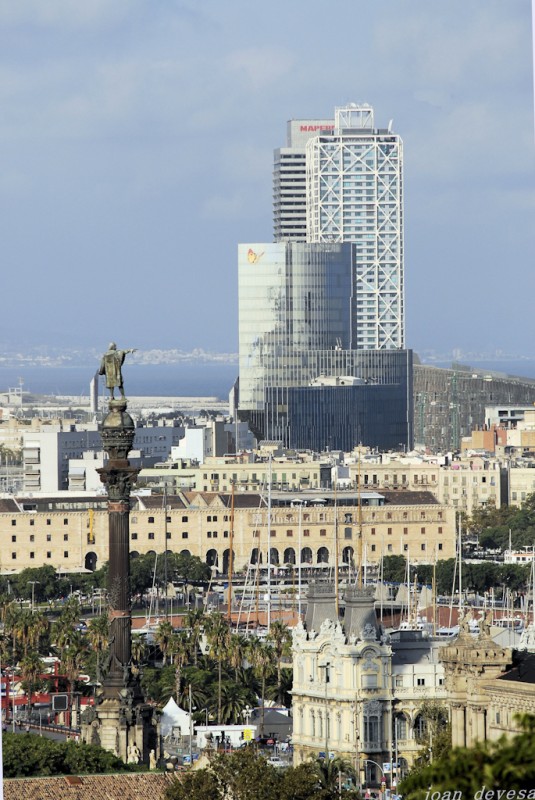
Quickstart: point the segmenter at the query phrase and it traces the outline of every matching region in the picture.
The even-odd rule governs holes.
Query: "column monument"
[[[102,423],[101,432],[103,447],[108,456],[108,464],[99,470],[101,480],[108,492],[109,538],[108,610],[110,626],[108,662],[100,679],[101,684],[96,694],[95,705],[84,713],[82,721],[82,740],[88,743],[95,743],[114,753],[124,761],[132,763],[142,762],[149,765],[150,750],[158,751],[158,727],[153,708],[146,703],[137,674],[133,674],[131,660],[131,616],[129,538],[130,493],[139,471],[132,467],[128,459],[135,433],[135,425],[127,410],[127,400],[124,392],[122,368],[126,355],[134,350],[118,350],[115,343],[111,343],[101,362],[99,374],[105,375],[106,385],[110,391],[109,410]],[[120,389],[120,398],[113,397],[115,388]]]

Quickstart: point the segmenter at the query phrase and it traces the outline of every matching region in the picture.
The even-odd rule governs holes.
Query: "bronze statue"
[[[114,399],[114,388],[118,386],[122,398],[125,399],[125,395],[123,385],[123,378],[121,368],[127,354],[135,352],[136,349],[118,350],[116,345],[113,341],[109,346],[108,351],[103,355],[99,371],[99,375],[105,375],[107,388],[111,391],[111,399]]]

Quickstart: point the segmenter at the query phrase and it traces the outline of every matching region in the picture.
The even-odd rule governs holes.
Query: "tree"
[[[165,800],[223,800],[223,794],[221,785],[215,774],[209,769],[200,769],[176,776],[172,783],[167,789],[165,795]]]
[[[266,681],[269,675],[274,673],[273,656],[272,651],[270,646],[263,643],[257,637],[250,639],[248,650],[247,657],[251,664],[261,683],[261,724],[260,735],[264,736],[265,703],[266,693]]]
[[[221,724],[243,724],[242,713],[246,706],[254,702],[254,696],[244,687],[233,681],[223,681],[221,692]]]
[[[86,635],[91,647],[96,654],[96,666],[97,678],[100,674],[100,660],[101,656],[108,646],[109,630],[109,620],[107,615],[102,615],[92,618],[89,622]]]
[[[28,706],[30,713],[32,708],[32,696],[40,680],[43,670],[43,663],[37,652],[30,652],[22,658],[19,665],[22,681],[27,686]]]
[[[46,564],[41,567],[23,569],[18,575],[11,577],[11,579],[16,596],[28,600],[32,600],[32,593],[36,604],[57,596],[57,574],[55,568]]]
[[[205,616],[202,609],[191,609],[187,611],[184,620],[184,627],[189,631],[189,639],[191,646],[191,651],[194,663],[196,666],[198,660],[199,644],[201,633],[205,623]]]
[[[53,741],[30,734],[20,735],[3,733],[3,763],[4,777],[13,778],[26,776],[72,774],[130,771],[131,767],[111,753],[97,746],[83,743]]]
[[[292,640],[289,628],[282,621],[275,620],[271,625],[267,640],[272,645],[276,660],[277,668],[277,699],[281,702],[283,698],[282,681],[282,659],[289,656],[291,653]]]
[[[318,781],[321,792],[318,796],[327,800],[334,800],[342,794],[346,798],[360,798],[359,792],[351,790],[345,789],[343,784],[348,777],[355,781],[355,772],[349,762],[341,758],[318,759],[312,762]]]
[[[174,634],[174,630],[172,624],[168,621],[162,621],[158,627],[155,636],[155,640],[163,656],[163,665],[166,666],[167,662],[167,656],[170,650]]]
[[[274,768],[267,764],[266,760],[254,752],[253,748],[245,748],[236,752],[231,755],[219,754],[213,760],[211,768],[220,781],[224,790],[224,797],[231,797],[235,800],[275,800],[278,794],[277,790],[281,779]]]
[[[146,657],[147,651],[147,644],[143,635],[137,634],[132,636],[131,649],[131,655],[134,668],[138,674]]]
[[[384,556],[382,560],[383,581],[389,582],[402,583],[407,581],[407,563],[405,557],[402,555],[392,555],[388,556]]]
[[[85,643],[80,633],[76,631],[76,636],[71,639],[68,645],[61,653],[61,665],[69,683],[70,704],[71,714],[71,725],[72,723],[72,718],[74,698],[75,684],[79,677],[80,671],[83,666],[86,649]]]
[[[418,706],[417,716],[421,720],[419,732],[415,736],[422,749],[418,757],[418,763],[422,765],[441,757],[451,749],[451,727],[448,722],[448,716],[447,709],[438,702],[431,700],[426,700]]]
[[[221,722],[221,695],[222,673],[222,661],[227,651],[230,637],[230,631],[227,620],[219,613],[215,613],[208,616],[206,622],[206,632],[210,649],[210,655],[218,662],[218,696],[217,719],[219,725]]]
[[[520,718],[522,723],[522,733],[509,739],[503,737],[495,743],[477,743],[472,749],[455,748],[426,766],[414,769],[400,782],[399,791],[406,800],[414,800],[428,796],[429,789],[443,796],[454,788],[463,798],[474,797],[484,784],[486,792],[506,789],[509,791],[532,790],[535,785],[535,717],[526,715]]]
[[[182,673],[182,667],[187,663],[189,655],[189,643],[185,633],[174,633],[170,641],[169,652],[175,668],[175,698],[178,705],[180,702],[181,681]]]

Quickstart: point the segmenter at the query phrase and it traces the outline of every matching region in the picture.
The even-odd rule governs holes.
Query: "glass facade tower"
[[[355,246],[349,243],[323,244],[290,242],[270,244],[245,244],[239,246],[239,402],[240,418],[248,420],[255,433],[263,438],[281,439],[287,446],[317,449],[324,447],[348,449],[359,442],[388,449],[411,443],[412,398],[411,394],[412,354],[404,350],[358,350],[354,348],[354,268]],[[383,424],[388,407],[388,424]]]
[[[301,448],[345,448],[361,443],[388,449],[412,445],[412,354],[404,349],[402,172],[403,156],[401,139],[389,129],[375,129],[373,109],[365,105],[336,108],[334,119],[293,120],[288,123],[287,147],[275,150],[274,189],[274,243],[239,245],[239,416],[249,421],[258,437],[282,439],[285,444]]]

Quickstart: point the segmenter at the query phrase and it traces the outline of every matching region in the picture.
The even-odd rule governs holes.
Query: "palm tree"
[[[37,611],[29,616],[27,627],[27,637],[29,646],[35,649],[39,649],[38,645],[42,637],[46,635],[51,627],[48,618],[42,612]]]
[[[109,631],[109,618],[105,615],[101,615],[90,620],[89,622],[86,636],[91,647],[96,653],[96,665],[97,677],[100,673],[100,658],[103,652],[108,647]]]
[[[155,640],[161,651],[163,658],[163,665],[166,666],[167,662],[167,655],[169,651],[171,642],[174,635],[174,630],[172,624],[168,621],[162,621],[158,627],[155,636]]]
[[[144,636],[138,634],[132,636],[131,653],[132,660],[135,672],[139,672],[140,666],[144,661],[147,653],[147,645]]]
[[[227,652],[228,654],[228,663],[234,670],[236,683],[238,681],[238,671],[243,665],[247,644],[245,637],[237,634],[230,634]]]
[[[261,682],[261,734],[263,737],[264,731],[265,708],[266,680],[274,671],[273,660],[273,653],[270,646],[261,642],[256,636],[249,641],[247,657]]]
[[[171,659],[175,666],[175,691],[177,704],[179,703],[181,683],[181,676],[182,668],[188,660],[189,654],[189,643],[185,633],[175,633],[170,641],[169,650],[171,655]]]
[[[30,714],[32,709],[32,695],[43,671],[43,663],[37,652],[30,652],[22,658],[19,665],[22,681],[26,684],[28,697],[28,708]]]
[[[327,800],[334,800],[340,796],[340,787],[342,776],[356,778],[355,771],[349,762],[339,757],[332,759],[327,756],[323,759],[318,758],[313,761],[314,772],[317,774],[319,787],[323,792],[323,797]]]
[[[28,653],[29,632],[29,628],[31,621],[31,614],[28,610],[20,609],[20,610],[13,606],[8,620],[6,624],[11,633],[13,645],[13,658],[15,655],[18,645],[20,645],[24,655]]]
[[[184,624],[185,628],[189,629],[189,639],[190,641],[194,664],[197,665],[198,658],[199,642],[203,628],[205,624],[205,616],[202,609],[190,609],[186,614],[184,618]]]
[[[230,635],[230,631],[227,620],[219,613],[215,613],[208,616],[206,622],[206,632],[210,649],[210,654],[218,663],[218,711],[217,716],[218,724],[221,724],[221,704],[222,660],[228,650]]]
[[[272,645],[276,659],[277,669],[277,675],[278,701],[282,700],[281,694],[282,690],[282,659],[290,655],[291,651],[292,638],[289,629],[284,623],[279,620],[275,620],[271,625],[267,639]]]
[[[241,717],[242,711],[251,702],[251,696],[248,690],[244,687],[239,685],[233,681],[226,681],[222,683],[221,702],[221,724],[242,724],[243,721]]]
[[[77,631],[77,636],[71,639],[69,644],[61,653],[61,662],[62,668],[68,680],[69,685],[71,716],[71,726],[72,724],[72,716],[74,695],[75,683],[79,677],[80,671],[83,666],[86,650],[86,646],[81,634]]]

